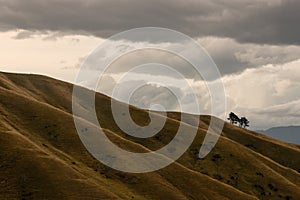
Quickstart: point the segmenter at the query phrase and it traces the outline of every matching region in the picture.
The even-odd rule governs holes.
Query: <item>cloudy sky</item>
[[[213,0],[209,1],[193,0],[150,0],[129,0],[125,1],[105,0],[0,0],[0,50],[1,54],[0,65],[0,70],[4,71],[34,73],[43,74],[64,80],[74,82],[80,66],[86,57],[100,44],[112,35],[129,29],[148,26],[170,28],[181,32],[191,37],[204,47],[213,59],[220,70],[225,88],[227,101],[227,112],[233,111],[240,115],[246,116],[251,122],[252,129],[265,129],[273,126],[290,125],[300,125],[300,25],[300,0]],[[170,101],[163,89],[153,84],[146,87],[148,97],[143,96],[144,93],[137,92],[132,101],[137,104],[147,104],[154,99],[171,109],[176,109],[176,101]],[[203,106],[202,110],[208,111],[209,96],[205,90],[205,84],[200,81],[196,81],[189,77],[189,82],[201,91],[198,97]],[[102,87],[103,91],[108,90],[121,74],[111,72],[105,79]],[[184,87],[180,87],[180,80],[160,74],[172,83],[174,88],[185,97],[189,95]],[[128,86],[145,81],[146,77],[155,78],[160,73],[156,74],[132,74],[133,79]],[[132,63],[132,59],[128,59],[115,65],[120,67],[125,63]],[[139,55],[131,57],[138,60],[145,56]],[[108,50],[105,54],[110,55]]]

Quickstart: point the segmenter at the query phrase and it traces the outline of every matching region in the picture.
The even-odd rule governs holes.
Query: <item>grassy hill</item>
[[[211,116],[200,116],[201,123],[198,127],[194,127],[192,123],[186,126],[191,129],[198,129],[197,135],[193,143],[183,156],[174,163],[163,169],[154,172],[142,174],[125,173],[108,168],[92,157],[86,150],[79,138],[74,125],[72,113],[72,85],[67,83],[43,76],[18,74],[0,73],[0,199],[287,199],[300,199],[300,146],[281,142],[263,135],[231,125],[226,123],[221,137],[212,152],[202,160],[197,157],[198,152],[205,135]],[[146,139],[139,139],[126,135],[118,128],[113,119],[110,108],[110,98],[97,93],[96,98],[97,115],[106,134],[114,143],[123,148],[135,152],[145,152],[159,148],[167,144],[173,137],[179,125],[180,113],[170,112],[164,127],[157,135]],[[149,122],[148,112],[131,106],[131,115],[137,123],[143,125]],[[191,122],[199,116],[190,115]]]

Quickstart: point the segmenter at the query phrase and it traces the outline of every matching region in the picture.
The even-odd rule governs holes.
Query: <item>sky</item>
[[[128,0],[124,1],[108,0],[0,0],[0,50],[1,54],[0,67],[1,71],[43,74],[70,82],[74,82],[81,65],[92,51],[111,36],[120,32],[139,27],[163,27],[179,31],[191,37],[200,45],[204,47],[216,64],[220,71],[226,94],[227,113],[232,111],[241,116],[246,116],[250,121],[251,129],[264,129],[275,126],[294,125],[300,125],[300,25],[300,0],[213,0],[209,1],[189,0],[154,0],[150,1],[142,0]],[[149,105],[154,101],[163,105],[168,109],[174,110],[178,108],[177,101],[167,96],[168,92],[154,84],[149,84],[143,88],[146,92],[138,92],[131,98],[131,103],[141,106]],[[162,70],[156,70],[155,73],[131,73],[131,81],[127,81],[129,87],[154,79],[159,76],[169,81],[171,87],[183,97],[189,97],[189,92],[181,84],[181,79],[170,76]],[[103,79],[100,91],[105,93],[113,88],[113,83],[121,77],[120,73],[125,71],[124,65],[147,61],[143,53],[137,53],[113,64],[116,71],[112,71]],[[199,90],[197,97],[202,106],[201,110],[205,113],[210,110],[208,90],[202,80],[195,80],[186,72],[188,82]],[[174,57],[168,64],[185,70],[189,66]],[[147,56],[168,56],[158,53],[148,52]],[[185,104],[188,108],[193,102],[187,100]],[[108,56],[112,50],[108,50],[102,54]]]

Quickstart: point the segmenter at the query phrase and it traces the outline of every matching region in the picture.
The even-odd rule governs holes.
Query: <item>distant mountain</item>
[[[275,127],[265,130],[258,130],[257,132],[261,133],[276,139],[286,142],[296,144],[300,144],[300,126],[287,126],[285,127]]]
[[[279,141],[258,133],[226,123],[221,136],[213,150],[203,159],[198,159],[199,148],[203,142],[211,117],[203,116],[189,115],[190,123],[181,125],[187,134],[196,129],[197,133],[193,143],[181,157],[173,163],[165,168],[149,173],[138,174],[116,171],[106,166],[91,156],[82,143],[75,129],[72,112],[72,93],[73,85],[44,76],[0,73],[0,199],[128,199],[172,199],[177,200],[198,199],[254,199],[300,199],[300,146]],[[101,122],[101,126],[110,140],[123,149],[132,152],[146,152],[162,148],[172,140],[180,124],[181,113],[171,112],[166,116],[156,115],[159,119],[167,120],[161,131],[154,136],[146,139],[135,138],[126,134],[117,126],[112,115],[110,103],[112,99],[102,94],[97,94],[95,98],[97,115]],[[149,121],[149,111],[130,106],[130,115],[139,125],[146,125]],[[89,131],[96,128],[93,123],[85,121]],[[200,119],[200,126],[193,124],[195,119]],[[126,105],[117,102],[121,107]]]

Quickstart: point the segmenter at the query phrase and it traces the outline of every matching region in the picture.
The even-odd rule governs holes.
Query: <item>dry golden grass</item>
[[[0,199],[168,199],[300,199],[300,146],[280,142],[257,133],[226,124],[221,137],[213,151],[203,159],[198,159],[197,155],[211,117],[202,115],[199,127],[193,126],[193,121],[197,120],[200,116],[189,115],[190,125],[185,125],[190,129],[197,129],[198,133],[193,143],[186,153],[174,163],[167,167],[158,171],[144,174],[133,174],[116,171],[105,166],[91,156],[85,149],[76,132],[72,116],[71,106],[72,85],[43,76],[0,73]],[[180,118],[180,113],[168,113],[167,121],[163,130],[153,137],[145,139],[138,139],[128,136],[119,129],[113,120],[110,108],[110,98],[99,93],[96,98],[97,115],[107,135],[114,143],[127,150],[135,152],[145,152],[160,148],[169,142],[176,133]],[[149,123],[148,112],[131,106],[130,113],[134,120],[141,125]]]

